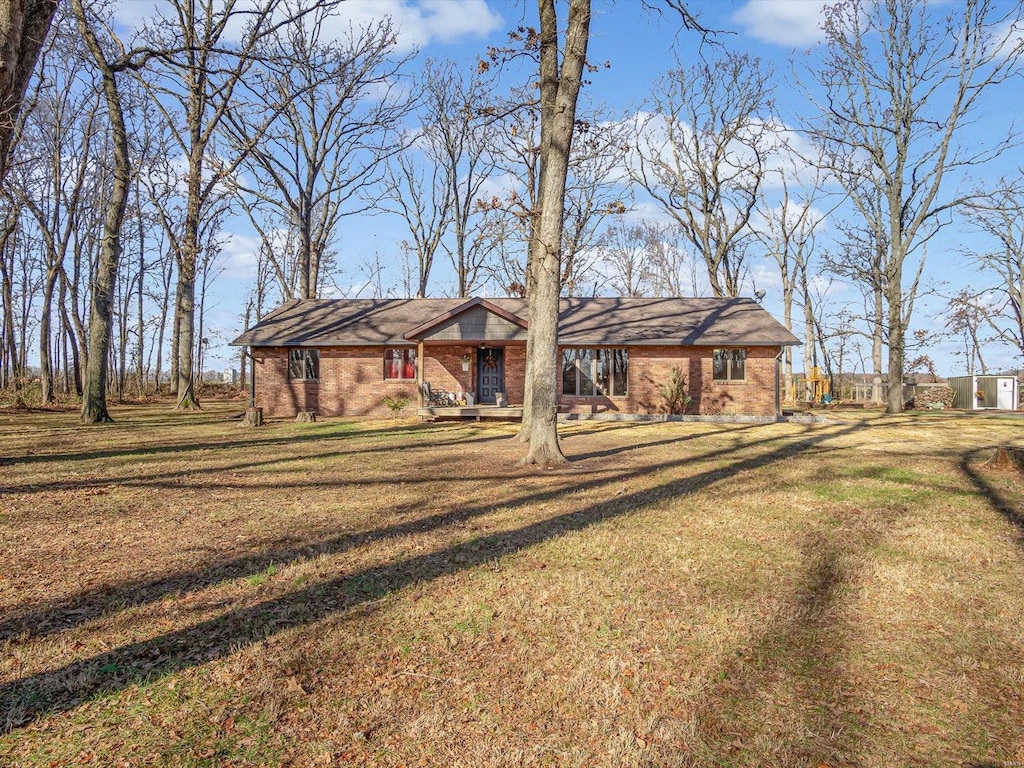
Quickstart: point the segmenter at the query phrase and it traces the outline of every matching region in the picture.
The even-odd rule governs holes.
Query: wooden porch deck
[[[473,405],[475,406],[436,406],[417,408],[417,415],[422,419],[435,419],[439,418],[456,419],[480,419],[522,420],[523,406]]]

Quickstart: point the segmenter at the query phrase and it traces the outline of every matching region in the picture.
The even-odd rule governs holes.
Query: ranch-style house
[[[405,401],[422,416],[453,414],[437,408],[457,403],[477,406],[476,414],[490,406],[522,404],[526,367],[527,301],[519,298],[476,299],[296,300],[285,303],[232,342],[250,348],[254,404],[271,417],[292,416],[305,410],[320,416],[385,416],[391,412],[386,401]],[[578,413],[666,414],[668,404],[660,386],[670,381],[676,368],[685,378],[690,399],[687,414],[780,416],[779,362],[783,348],[801,342],[757,303],[745,298],[564,298],[560,305],[558,338],[561,373],[559,388],[561,410]]]

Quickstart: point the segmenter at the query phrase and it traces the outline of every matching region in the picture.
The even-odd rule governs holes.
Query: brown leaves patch
[[[243,431],[215,410],[184,417],[138,407],[102,430],[75,430],[73,414],[24,414],[0,420],[5,490],[0,506],[0,696],[11,731],[0,740],[0,760],[14,764],[423,765],[871,765],[1013,761],[1022,725],[1024,550],[997,506],[1020,505],[1020,483],[969,474],[968,451],[1016,439],[1015,424],[993,419],[853,417],[831,425],[582,424],[565,427],[562,447],[575,463],[569,471],[534,473],[515,467],[522,450],[509,426],[326,421]]]

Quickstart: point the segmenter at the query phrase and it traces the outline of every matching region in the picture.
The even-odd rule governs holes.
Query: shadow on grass
[[[307,625],[351,608],[387,597],[391,593],[414,584],[428,582],[491,562],[496,558],[521,551],[547,541],[622,516],[631,515],[665,498],[690,495],[713,484],[796,456],[818,444],[857,430],[857,425],[793,439],[779,448],[638,492],[617,496],[589,507],[559,515],[512,530],[482,536],[442,550],[368,568],[357,573],[341,576],[251,606],[231,610],[217,617],[140,642],[131,644],[0,685],[0,702],[4,702],[0,733],[6,733],[40,715],[68,710],[90,697],[116,691],[152,678],[224,658],[239,649],[290,628]],[[478,509],[446,514],[416,524],[434,526],[483,513]],[[597,483],[615,482],[639,473],[652,471],[655,467],[643,467]],[[352,546],[352,541],[343,536],[334,546]],[[706,456],[681,458],[678,463],[710,458]],[[540,497],[562,493],[562,488],[541,493]],[[735,447],[718,452],[721,457],[735,452]],[[517,503],[529,503],[530,496]]]
[[[412,519],[368,531],[346,533],[323,540],[300,542],[290,540],[257,555],[247,555],[225,562],[212,562],[206,567],[168,574],[155,578],[113,585],[101,585],[61,600],[34,606],[31,611],[6,616],[0,623],[0,641],[15,637],[42,637],[81,625],[98,618],[113,608],[123,609],[156,602],[167,596],[199,591],[229,579],[248,577],[262,572],[271,564],[282,567],[297,561],[338,554],[382,540],[423,533],[469,521],[510,505],[538,504],[558,498],[566,489],[559,487],[517,496],[503,496],[492,503],[452,510]],[[645,467],[573,484],[573,491],[590,490],[645,474],[651,468]],[[277,489],[289,487],[349,487],[359,485],[366,481],[327,482],[317,478],[300,483],[267,482],[267,486]],[[681,443],[701,439],[707,433],[693,433],[668,439],[630,445],[630,449],[661,446],[667,443]],[[721,458],[735,452],[735,447],[685,457],[674,464]],[[121,483],[126,486],[150,484],[151,476],[143,476]],[[414,512],[412,507],[389,509],[396,518]],[[463,436],[460,443],[494,440],[502,437],[467,437]],[[201,487],[208,489],[223,487],[205,478]],[[568,453],[572,460],[582,460],[593,455]],[[263,461],[228,468],[256,468]],[[742,447],[752,448],[765,441],[746,442]],[[88,481],[88,485],[107,485],[105,481]],[[331,453],[316,456],[330,458],[343,454]],[[344,455],[364,452],[358,449]]]
[[[136,471],[124,476],[103,475],[78,479],[68,479],[46,484],[25,483],[18,485],[0,485],[0,492],[28,494],[57,490],[81,490],[96,487],[105,487],[115,484],[122,487],[173,487],[167,482],[195,476],[201,471],[200,487],[209,490],[220,488],[238,489],[238,483],[219,484],[210,480],[208,476],[216,473],[244,471],[318,459],[337,459],[386,451],[395,453],[423,449],[425,444],[406,442],[387,446],[378,445],[314,454],[299,452],[286,456],[276,456],[261,460],[250,459],[239,462],[214,466],[204,465],[200,470],[185,462],[182,468],[145,474]],[[249,456],[255,450],[280,445],[292,446],[306,441],[329,442],[335,439],[350,439],[363,436],[392,435],[392,430],[382,429],[341,435],[323,434],[249,442],[201,443],[189,446],[185,451],[232,450],[249,449]],[[479,435],[470,437],[455,432],[452,440],[435,441],[433,445],[442,448],[453,442],[464,444],[474,442],[486,443],[505,439],[503,435]],[[148,457],[154,452],[147,448],[140,448],[131,452],[119,451],[106,458],[133,456]],[[276,480],[269,480],[264,486],[276,488],[303,487],[300,483],[289,485]],[[39,456],[41,460],[65,461],[59,457]],[[260,488],[259,484],[248,483],[246,487],[256,490]],[[183,449],[167,448],[168,453],[179,453]],[[90,454],[94,457],[104,458],[98,454]],[[358,484],[353,481],[342,485]]]
[[[314,424],[307,432],[267,437],[251,431],[249,439],[229,439],[221,441],[186,442],[105,449],[86,452],[64,453],[37,453],[14,457],[0,457],[0,464],[14,465],[47,462],[72,462],[114,458],[128,458],[141,455],[186,454],[210,450],[248,449],[264,446],[292,445],[315,441],[358,438],[376,435],[388,435],[438,431],[438,426],[434,424],[405,424],[367,430],[354,429],[351,422],[336,422],[327,429],[318,428]],[[136,429],[137,425],[119,425],[102,427],[113,434],[119,430]],[[183,425],[177,421],[166,425],[179,430]]]
[[[738,427],[730,425],[724,426],[717,424],[711,424],[716,428],[708,432],[695,433],[684,438],[678,436],[656,441],[647,442],[639,444],[631,444],[587,453],[573,454],[566,452],[571,461],[580,461],[597,458],[603,458],[634,450],[650,448],[666,445],[685,440],[692,440],[717,435],[728,430],[732,434],[763,428],[772,425],[767,423],[757,423]],[[571,447],[571,439],[580,433],[575,433],[562,439],[563,449],[567,444]]]
[[[695,750],[707,749],[706,759],[710,765],[718,762],[722,744],[737,744],[736,762],[741,764],[744,750],[753,748],[760,759],[776,765],[857,765],[866,725],[848,698],[857,687],[848,681],[844,662],[847,655],[844,609],[848,596],[843,591],[858,578],[850,566],[860,561],[859,555],[877,544],[892,521],[883,516],[878,525],[869,524],[863,531],[809,531],[802,549],[801,577],[793,599],[781,605],[750,641],[723,654],[720,665],[708,677],[713,681],[697,708]],[[786,693],[799,690],[799,701],[786,701]],[[770,755],[758,750],[771,749]]]
[[[961,461],[960,467],[964,474],[969,478],[976,489],[988,502],[992,508],[998,512],[1021,533],[1024,534],[1024,515],[1021,511],[1021,502],[1008,497],[987,478],[979,468],[982,464],[983,454],[993,450],[989,449],[976,449],[965,454]],[[1020,474],[1015,470],[1002,470],[1014,472],[1019,479]]]

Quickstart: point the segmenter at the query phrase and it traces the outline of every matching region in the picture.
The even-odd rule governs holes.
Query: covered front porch
[[[420,418],[461,418],[518,420],[522,418],[523,387],[525,366],[526,320],[484,299],[474,298],[408,331],[404,336],[405,341],[416,343],[417,413]]]

